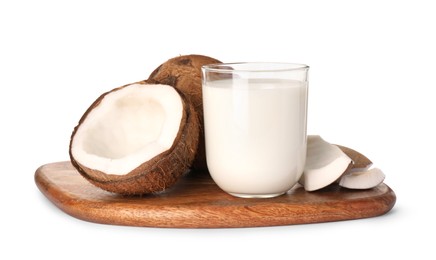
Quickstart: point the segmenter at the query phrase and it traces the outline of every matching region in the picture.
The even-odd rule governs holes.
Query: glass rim
[[[227,73],[242,72],[276,72],[305,70],[310,69],[308,65],[300,63],[278,62],[233,62],[231,63],[218,63],[203,65],[202,68],[203,70],[213,72],[223,72]],[[237,65],[256,65],[261,68],[252,68],[254,67],[246,68],[236,68],[230,67]],[[278,66],[272,69],[271,65]]]

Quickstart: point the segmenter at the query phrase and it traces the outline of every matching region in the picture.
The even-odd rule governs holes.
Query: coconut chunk
[[[350,148],[339,145],[337,145],[343,152],[353,160],[353,167],[348,171],[364,171],[369,169],[373,165],[372,161],[362,154]]]
[[[334,182],[348,169],[352,161],[340,148],[325,141],[318,135],[309,135],[307,138],[307,152],[305,169],[302,176],[299,181],[300,184],[304,186],[305,190],[310,191],[314,191],[326,187]]]
[[[340,186],[351,189],[369,189],[377,186],[383,182],[385,178],[385,174],[378,168],[371,168],[373,169],[358,171],[353,171],[345,173],[340,179],[339,184]]]

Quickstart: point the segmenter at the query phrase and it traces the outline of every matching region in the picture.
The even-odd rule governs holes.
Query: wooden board
[[[286,194],[275,198],[265,199],[249,199],[237,198],[227,194],[219,189],[207,173],[197,173],[185,175],[175,186],[163,193],[133,197],[128,197],[110,193],[93,186],[80,175],[69,162],[57,162],[44,165],[37,169],[35,176],[35,181],[41,192],[61,210],[74,217],[87,221],[105,224],[154,227],[200,228],[249,227],[286,225],[347,220],[379,216],[387,212],[394,206],[396,199],[395,193],[386,184],[382,184],[373,189],[365,190],[349,190],[332,185],[316,192],[307,192],[298,184]]]

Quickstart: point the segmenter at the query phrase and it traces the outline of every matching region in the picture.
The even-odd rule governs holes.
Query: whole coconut
[[[199,118],[198,119],[200,123],[200,129],[199,144],[197,154],[193,164],[191,168],[198,170],[207,170],[205,151],[205,145],[203,125],[202,85],[201,74],[201,67],[209,64],[222,63],[218,60],[207,56],[191,54],[193,55],[186,55],[180,56],[170,59],[155,69],[150,75],[148,80],[163,84],[169,85],[174,87],[183,93],[187,97],[188,101],[192,103]]]

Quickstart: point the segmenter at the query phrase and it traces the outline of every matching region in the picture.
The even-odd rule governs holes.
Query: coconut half
[[[123,194],[142,194],[162,191],[173,185],[182,174],[188,170],[194,160],[198,144],[199,132],[199,121],[193,106],[184,100],[183,96],[172,86],[159,84],[135,83],[118,88],[103,94],[90,106],[80,120],[71,137],[69,154],[72,163],[85,178],[95,185],[108,191]]]

